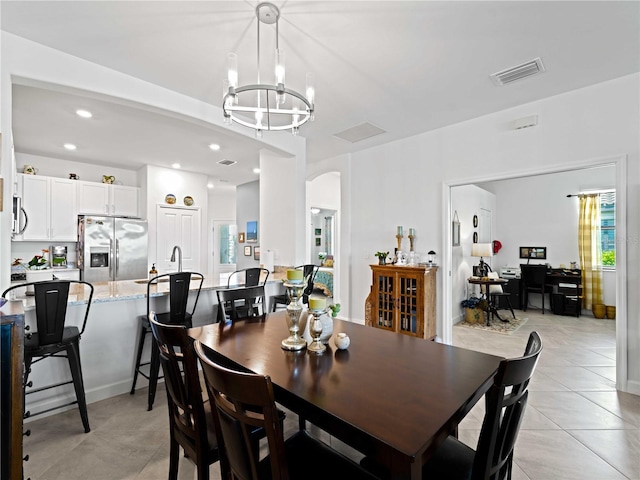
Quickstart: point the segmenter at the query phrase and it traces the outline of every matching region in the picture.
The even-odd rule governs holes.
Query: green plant
[[[389,252],[381,252],[379,251],[375,253],[375,256],[379,259],[386,259],[386,258],[389,254]]]
[[[488,300],[473,296],[467,299],[466,299],[461,302],[461,306],[467,308],[479,308],[485,312],[488,308]]]
[[[338,302],[337,304],[333,304],[328,306],[328,307],[331,311],[331,315],[332,317],[336,317],[340,310],[341,306]]]
[[[42,255],[36,255],[27,263],[22,265],[27,269],[32,270],[36,270],[47,269],[49,266],[47,259],[45,258],[45,254],[49,252],[46,248],[42,250]],[[22,259],[16,259],[17,261]]]

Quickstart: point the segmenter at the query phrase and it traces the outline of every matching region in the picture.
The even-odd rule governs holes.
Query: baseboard
[[[631,393],[636,395],[640,395],[640,381],[633,380],[629,380],[628,379],[626,387],[627,385],[626,391],[627,393]]]

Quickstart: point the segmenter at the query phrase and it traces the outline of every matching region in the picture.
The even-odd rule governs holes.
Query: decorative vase
[[[345,350],[348,348],[350,344],[350,340],[349,336],[345,333],[342,332],[337,334],[334,340],[335,346],[340,350]]]
[[[605,317],[606,311],[606,306],[602,304],[593,304],[592,306],[592,310],[594,317],[598,319],[602,319]]]
[[[300,335],[303,330],[300,323],[300,319],[303,308],[300,302],[307,283],[303,281],[299,283],[293,283],[285,282],[284,285],[287,290],[287,294],[290,300],[287,306],[287,323],[290,336],[282,341],[281,346],[284,350],[297,351],[307,348],[307,343]]]
[[[379,258],[379,265],[386,265],[386,258],[380,257]]]
[[[324,344],[327,345],[333,333],[333,319],[329,311],[325,311],[320,317],[320,320],[322,324],[322,333],[320,337],[320,341]]]

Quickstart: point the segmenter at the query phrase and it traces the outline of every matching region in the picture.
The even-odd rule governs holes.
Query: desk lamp
[[[493,249],[491,243],[474,243],[472,245],[471,256],[480,257],[479,268],[480,276],[486,277],[491,268],[488,264],[484,262],[483,257],[489,257],[493,255]]]

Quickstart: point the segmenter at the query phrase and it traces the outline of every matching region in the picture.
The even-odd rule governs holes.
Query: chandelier
[[[289,130],[296,136],[300,126],[313,119],[314,107],[314,90],[312,73],[306,75],[306,96],[285,87],[285,74],[284,53],[278,47],[278,23],[281,11],[272,3],[261,3],[256,7],[257,25],[257,84],[238,86],[237,54],[228,53],[228,76],[224,83],[223,111],[226,125],[234,122],[247,127],[255,129],[257,137],[261,137],[263,131]],[[260,23],[271,25],[275,24],[275,84],[262,84],[260,78]]]

